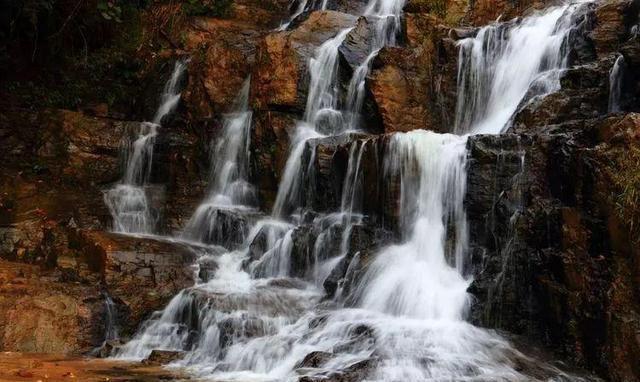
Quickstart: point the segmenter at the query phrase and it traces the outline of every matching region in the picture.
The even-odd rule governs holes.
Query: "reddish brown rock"
[[[265,210],[269,210],[274,202],[277,191],[278,183],[287,160],[289,152],[289,136],[295,130],[296,118],[291,114],[274,111],[261,111],[254,113],[253,119],[254,127],[251,132],[251,175],[252,183],[256,184]]]
[[[603,2],[598,3],[595,11],[596,21],[596,25],[591,35],[598,57],[603,57],[608,54],[614,52],[618,46],[628,34],[628,28],[631,23],[635,21],[636,6],[632,0],[608,0]]]
[[[250,73],[260,33],[256,27],[230,20],[199,18],[193,21],[192,26],[186,36],[186,49],[193,52],[189,66],[189,76],[187,85],[183,94],[183,98],[190,117],[195,120],[210,119],[223,113],[228,112],[244,81]]]
[[[306,104],[306,92],[308,85],[308,61],[313,55],[316,48],[339,31],[355,23],[355,17],[350,15],[332,11],[317,11],[310,14],[308,18],[291,31],[273,33],[266,36],[259,46],[257,54],[255,73],[253,79],[252,92],[255,97],[255,108],[262,110],[292,110],[302,114]]]
[[[91,269],[100,273],[106,288],[112,296],[123,304],[128,316],[123,325],[126,330],[133,330],[151,312],[161,308],[175,295],[181,290],[194,284],[195,271],[192,267],[196,258],[195,252],[186,245],[158,239],[134,237],[111,233],[95,231],[80,231],[74,238],[75,244],[83,255]]]
[[[375,59],[368,83],[378,110],[382,118],[384,133],[401,132],[422,129],[440,131],[440,126],[433,122],[432,109],[430,105],[431,98],[429,92],[430,83],[428,74],[420,64],[420,60],[413,51],[401,48],[383,48]]]

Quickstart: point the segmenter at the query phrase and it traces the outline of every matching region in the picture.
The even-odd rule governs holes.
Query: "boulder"
[[[301,114],[305,110],[308,84],[308,61],[313,55],[316,48],[342,30],[353,25],[355,21],[353,16],[333,11],[317,11],[310,14],[308,18],[293,30],[268,34],[260,43],[257,54],[255,71],[253,76],[252,93],[255,97],[254,105],[257,110],[286,110]]]

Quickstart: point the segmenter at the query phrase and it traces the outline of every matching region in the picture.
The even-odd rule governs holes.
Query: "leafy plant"
[[[112,20],[118,23],[122,23],[122,8],[117,4],[115,0],[99,0],[97,4],[97,9],[100,13],[103,18],[107,20]]]

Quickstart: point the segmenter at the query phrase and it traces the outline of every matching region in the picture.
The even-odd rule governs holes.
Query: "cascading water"
[[[203,203],[197,209],[185,228],[183,235],[186,238],[203,242],[220,242],[225,233],[219,231],[222,225],[218,218],[220,210],[230,210],[234,211],[243,210],[255,210],[256,198],[254,187],[248,182],[249,149],[252,114],[248,107],[250,84],[250,78],[246,78],[240,92],[235,101],[231,112],[225,118],[221,136],[217,140],[212,146],[211,160],[212,168],[209,178],[209,188],[208,195]]]
[[[360,127],[359,122],[365,94],[365,81],[370,69],[371,63],[375,57],[383,47],[396,45],[396,39],[401,29],[401,14],[406,0],[370,0],[364,11],[364,16],[373,21],[373,34],[371,38],[369,55],[366,58],[355,70],[349,84],[346,102],[346,108],[348,119],[348,123],[347,130],[356,130]]]
[[[175,65],[171,77],[164,88],[160,104],[152,122],[144,122],[140,124],[136,140],[127,140],[123,152],[126,164],[123,178],[119,184],[104,193],[104,200],[113,218],[113,231],[124,233],[153,233],[155,222],[154,214],[149,204],[146,187],[148,183],[153,163],[153,150],[159,127],[163,121],[176,107],[180,99],[179,82],[186,68],[186,62],[178,61]]]
[[[353,285],[336,293],[338,301],[321,301],[323,293],[318,287],[345,254],[345,229],[340,235],[340,249],[332,255],[328,227],[348,227],[359,222],[362,210],[362,162],[365,150],[375,139],[353,140],[349,147],[349,162],[344,181],[340,211],[333,214],[304,216],[302,212],[288,221],[280,221],[302,207],[302,153],[311,139],[342,133],[344,129],[336,122],[337,88],[335,78],[337,50],[349,30],[344,30],[318,48],[310,66],[311,83],[304,120],[298,125],[271,218],[257,221],[239,249],[217,256],[215,276],[179,293],[164,310],[155,314],[129,343],[117,351],[117,358],[142,359],[155,349],[185,351],[183,359],[173,363],[208,379],[220,381],[318,381],[322,379],[384,381],[505,380],[509,381],[576,380],[549,365],[527,358],[494,332],[477,328],[464,321],[470,300],[467,289],[472,279],[465,273],[468,249],[467,226],[465,211],[467,136],[416,131],[391,135],[383,146],[383,178],[399,180],[401,242],[374,253],[353,254],[346,274],[353,279]],[[460,42],[459,99],[456,132],[500,133],[526,95],[543,95],[557,88],[557,72],[567,64],[564,43],[572,26],[570,21],[577,4],[555,7],[522,20],[519,24],[498,24],[481,29],[477,36]],[[298,273],[293,255],[299,236],[319,232],[309,255],[315,258],[312,272]],[[386,19],[400,12],[402,1],[372,1],[367,9]],[[242,141],[243,129],[232,129],[229,120],[225,130],[228,142]],[[212,186],[212,195],[237,206],[224,187]],[[216,159],[222,163],[238,159],[227,149]],[[225,176],[223,170],[214,169],[214,184]],[[388,27],[381,26],[375,35],[388,37]]]
[[[620,101],[622,90],[622,86],[624,74],[625,64],[624,56],[620,55],[616,60],[610,72],[609,79],[609,89],[608,112],[613,113],[621,111]]]
[[[325,10],[327,7],[328,0],[292,0],[290,7],[293,10],[287,22],[281,24],[277,30],[282,31],[286,30],[292,22],[306,11],[319,9],[320,10]]]
[[[580,3],[575,3],[551,8],[544,12],[523,19],[517,23],[494,24],[481,28],[476,36],[461,40],[459,44],[458,94],[454,132],[458,134],[473,133],[484,133],[495,134],[505,131],[508,127],[509,122],[521,103],[554,92],[560,88],[560,72],[566,67],[568,58],[568,40],[574,25],[573,15]]]
[[[305,146],[310,139],[321,137],[325,134],[334,135],[340,132],[342,116],[336,108],[338,99],[337,88],[338,49],[351,29],[345,29],[319,47],[309,64],[310,80],[309,90],[304,117],[304,120],[299,122],[292,140],[292,148],[283,173],[273,210],[273,215],[277,217],[283,217],[300,205],[301,197],[300,193],[302,180],[301,173],[303,166],[301,159]]]

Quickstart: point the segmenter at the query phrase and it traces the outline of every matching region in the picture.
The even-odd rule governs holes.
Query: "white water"
[[[610,72],[609,79],[609,88],[608,111],[609,113],[613,113],[621,111],[620,101],[622,90],[623,77],[624,77],[625,62],[624,58],[621,54],[616,60]]]
[[[357,130],[361,128],[360,123],[360,116],[362,109],[365,93],[366,78],[370,71],[372,61],[383,47],[396,45],[396,39],[401,30],[401,20],[402,10],[406,0],[370,0],[363,13],[365,17],[373,22],[373,35],[371,36],[370,51],[367,57],[356,69],[353,74],[349,84],[346,105],[346,110],[349,117],[347,130]]]
[[[206,198],[197,209],[187,224],[182,236],[191,240],[214,242],[225,235],[220,230],[222,223],[219,219],[221,210],[236,212],[240,210],[253,210],[256,203],[256,193],[254,188],[248,181],[250,132],[252,117],[252,113],[248,106],[250,83],[250,78],[247,78],[243,84],[230,113],[225,116],[222,132],[216,141],[212,143],[212,149],[210,161],[211,165],[208,194]]]
[[[506,130],[512,117],[527,95],[528,100],[548,94],[560,89],[559,76],[567,64],[568,54],[566,43],[573,27],[572,16],[583,1],[551,8],[538,14],[523,19],[515,25],[507,24],[494,24],[481,28],[475,37],[464,39],[459,42],[458,96],[454,132],[458,134],[470,133],[483,133],[496,134]]]
[[[123,151],[126,165],[122,180],[113,188],[104,192],[104,200],[113,218],[113,231],[123,233],[153,233],[155,226],[155,217],[149,202],[146,187],[149,181],[153,160],[153,153],[155,141],[158,134],[158,130],[164,118],[174,110],[180,100],[180,93],[178,87],[180,79],[186,68],[186,62],[177,61],[172,74],[164,88],[160,104],[152,122],[144,122],[140,124],[137,138],[130,140],[125,140],[126,144]]]
[[[241,248],[216,257],[217,269],[213,278],[177,294],[164,310],[156,313],[116,355],[121,358],[142,359],[154,349],[186,350],[184,359],[175,363],[199,376],[218,381],[296,381],[302,376],[325,379],[359,365],[367,371],[351,380],[383,381],[493,381],[576,380],[549,366],[525,357],[494,332],[474,327],[464,321],[470,301],[467,289],[471,280],[464,272],[468,249],[467,225],[463,202],[466,190],[466,136],[417,131],[392,135],[384,146],[384,178],[400,180],[400,230],[402,241],[374,253],[354,255],[346,274],[353,275],[361,264],[368,265],[351,290],[339,289],[338,304],[320,301],[324,293],[318,288],[333,267],[346,256],[345,235],[362,217],[362,163],[365,151],[375,140],[354,141],[349,148],[349,158],[339,212],[315,217],[310,225],[319,232],[311,254],[316,262],[304,275],[292,278],[293,264],[302,254],[294,253],[302,212],[302,172],[308,165],[300,162],[308,140],[338,133],[329,122],[319,131],[319,120],[334,120],[337,98],[335,78],[337,50],[348,29],[320,46],[310,64],[311,85],[305,115],[294,136],[272,217],[256,222]],[[561,6],[527,18],[516,26],[496,25],[482,29],[477,37],[461,42],[458,131],[500,133],[534,84],[538,96],[557,89],[557,73],[567,61],[562,47],[574,6]],[[372,1],[368,10],[393,15],[394,1]],[[347,227],[337,236],[341,242],[337,254],[329,254],[332,239],[329,227]],[[308,354],[319,351],[328,353],[315,365],[299,365]],[[510,59],[513,66],[523,65],[520,71],[505,67]],[[280,221],[294,212],[301,212],[288,222]],[[520,43],[533,49],[531,41],[536,41],[535,50],[520,49]],[[529,62],[531,51],[538,63],[537,68]],[[495,47],[498,32],[501,36],[500,48]]]
[[[283,31],[287,29],[292,22],[306,11],[315,10],[326,10],[327,8],[328,0],[292,0],[289,8],[294,9],[289,18],[287,22],[281,24],[279,28],[276,29],[279,31]]]
[[[334,135],[340,132],[342,127],[340,112],[336,110],[338,95],[337,71],[338,67],[338,50],[351,28],[343,30],[320,46],[309,63],[310,83],[304,116],[304,120],[299,122],[291,142],[291,150],[280,183],[272,214],[276,217],[284,217],[300,204],[300,194],[303,165],[301,159],[305,146],[310,139],[322,137],[326,134]]]

